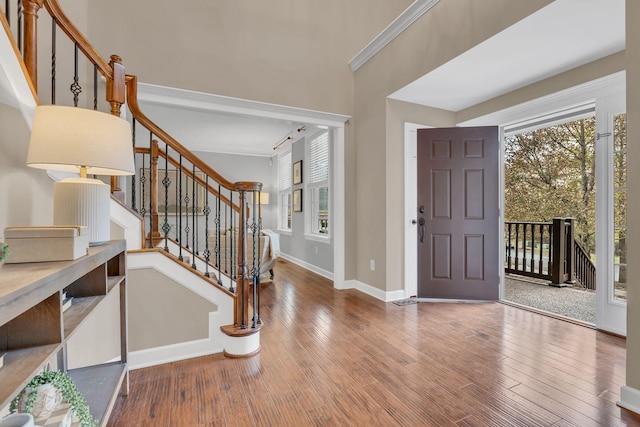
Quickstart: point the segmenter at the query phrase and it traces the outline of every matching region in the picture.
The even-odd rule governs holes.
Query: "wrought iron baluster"
[[[74,107],[78,107],[79,95],[82,91],[81,85],[79,83],[78,71],[79,51],[78,43],[74,43],[74,75],[73,82],[70,86],[70,90],[73,94]]]
[[[184,248],[189,249],[189,235],[191,230],[189,224],[189,206],[190,198],[188,193],[189,185],[189,176],[185,173],[185,186],[186,190],[184,199],[185,205],[185,221],[186,219],[185,232],[186,236],[185,241],[186,243]]]
[[[10,0],[5,0],[5,15],[7,22],[10,28],[10,20],[11,22],[10,15]]]
[[[239,297],[241,301],[245,301],[247,297],[246,294],[247,291],[246,286],[247,275],[246,260],[246,221],[248,220],[245,215],[245,199],[246,193],[244,190],[240,190],[238,195],[239,197],[239,202],[240,212],[238,222],[238,234],[240,237],[238,245],[239,261],[237,275],[242,284],[239,289],[240,293]],[[248,325],[244,322],[247,315],[245,305],[243,302],[241,305],[241,316],[242,322],[240,326],[241,329],[246,329]]]
[[[136,204],[136,173],[132,177],[131,197],[132,205],[132,211],[138,212]],[[132,143],[133,147],[134,157],[135,159],[136,147],[136,120],[137,119],[133,118],[132,123]]]
[[[214,252],[216,260],[215,262],[215,266],[218,270],[218,284],[222,285],[221,277],[221,273],[222,269],[220,262],[220,231],[221,219],[220,215],[221,201],[221,187],[222,186],[218,185],[218,189],[217,196],[215,224],[216,228],[215,235],[215,245]]]
[[[93,108],[95,110],[97,110],[98,106],[98,69],[97,64],[94,64],[93,69],[93,85],[94,89]]]
[[[52,105],[56,105],[56,32],[57,22],[55,17],[52,17],[52,36],[51,34],[52,39],[51,44],[52,42],[51,49],[52,49],[51,56],[51,101]]]
[[[182,169],[182,165],[183,159],[181,154],[179,157],[179,166],[178,177],[179,183],[177,196],[178,206],[178,211],[177,213],[178,217],[178,221],[179,227],[178,225],[179,235],[178,242],[179,250],[179,254],[178,258],[180,262],[184,260],[182,253],[182,237],[183,233],[182,226],[182,173],[183,175]]]
[[[229,213],[229,219],[230,227],[228,233],[230,237],[226,240],[229,247],[228,250],[229,256],[228,261],[229,267],[230,287],[229,291],[235,294],[234,282],[236,278],[234,274],[234,266],[236,262],[234,254],[234,221],[233,200],[233,192],[231,189],[229,192],[229,205],[228,209]]]
[[[210,277],[209,270],[210,255],[209,244],[209,216],[210,212],[209,201],[209,177],[210,176],[206,175],[205,180],[205,198],[203,211],[205,218],[205,249],[203,253],[205,260],[205,271],[204,275],[208,278]]]
[[[252,198],[253,220],[251,225],[251,229],[253,240],[253,260],[252,265],[253,287],[252,310],[253,308],[252,328],[255,328],[259,322],[259,317],[257,307],[258,293],[260,285],[260,230],[258,214],[258,209],[260,197],[260,193],[255,191],[251,193],[253,197]]]
[[[23,0],[18,0],[17,7],[17,38],[18,48],[21,53],[24,53],[23,46],[23,21]]]
[[[148,248],[153,248],[153,242],[154,226],[153,217],[157,212],[153,212],[153,197],[154,193],[153,189],[154,181],[154,165],[156,160],[154,160],[153,141],[153,134],[151,131],[149,134],[150,159],[150,163],[149,184],[149,229],[149,241]],[[157,197],[157,191],[156,193],[156,199]]]
[[[192,250],[193,258],[191,267],[195,269],[197,268],[196,263],[196,255],[198,255],[197,246],[197,232],[198,230],[196,221],[196,217],[198,202],[196,188],[196,169],[195,165],[192,165],[192,195],[193,199],[192,206],[192,223],[193,227],[192,238]]]
[[[144,204],[145,196],[145,186],[146,182],[145,167],[145,158],[146,156],[143,152],[142,157],[142,164],[140,180],[141,190],[141,201],[140,206],[141,204],[140,214],[144,217],[146,213],[146,208]]]
[[[168,234],[170,230],[170,226],[168,222],[168,192],[171,181],[168,174],[168,169],[169,149],[168,144],[165,143],[165,173],[163,181],[162,181],[164,189],[164,224],[162,225],[162,229],[164,233],[164,237],[165,243],[164,250],[169,253],[168,240]]]

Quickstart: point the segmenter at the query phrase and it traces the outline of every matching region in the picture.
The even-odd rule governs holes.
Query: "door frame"
[[[626,71],[620,71],[609,75],[533,99],[525,100],[510,107],[456,123],[459,126],[475,126],[498,125],[500,130],[500,164],[504,165],[504,129],[506,125],[529,119],[533,120],[549,113],[567,109],[573,106],[595,101],[613,93],[624,96],[626,88]],[[404,149],[405,171],[405,203],[404,286],[406,298],[417,294],[417,228],[410,223],[414,216],[417,208],[416,199],[417,194],[416,133],[418,128],[431,126],[421,125],[410,122],[405,122],[405,138]],[[500,167],[499,173],[500,191],[499,195],[500,205],[499,209],[500,221],[504,224],[504,168]],[[607,324],[603,324],[596,318],[596,328],[620,334],[620,330]],[[500,269],[500,299],[504,298],[504,267]],[[504,227],[499,227],[499,242],[504,242]],[[500,259],[504,259],[505,246],[500,244],[499,253]],[[597,311],[601,309],[596,307]]]
[[[598,137],[596,145],[596,239],[600,241],[596,246],[596,271],[600,272],[596,275],[596,327],[620,335],[626,336],[626,312],[627,304],[614,298],[615,273],[614,268],[614,240],[613,202],[614,194],[612,183],[614,178],[613,147],[614,128],[613,123],[614,115],[626,112],[624,99],[617,95],[614,95],[597,99],[595,103],[596,111],[596,130]]]
[[[409,298],[417,295],[417,267],[417,224],[411,223],[417,219],[416,213],[417,211],[417,129],[422,128],[430,128],[433,126],[422,125],[405,121],[404,126],[404,177],[405,189],[404,206],[405,210],[404,215],[405,224],[404,231],[404,247],[405,255],[404,280],[405,298]]]

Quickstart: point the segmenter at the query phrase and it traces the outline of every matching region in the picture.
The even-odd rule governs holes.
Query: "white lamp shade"
[[[131,130],[130,124],[125,120],[110,114],[82,108],[48,105],[36,107],[27,157],[27,165],[35,168],[73,172],[78,172],[80,166],[87,167],[87,174],[104,175],[132,175],[135,171]]]

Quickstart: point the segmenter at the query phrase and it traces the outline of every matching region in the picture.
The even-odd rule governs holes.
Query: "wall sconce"
[[[35,168],[80,173],[80,178],[66,178],[54,184],[54,225],[83,225],[89,228],[90,246],[100,245],[110,239],[110,186],[99,180],[87,178],[87,174],[98,175],[133,175],[135,170],[130,123],[114,115],[81,108],[50,105],[36,107],[27,157],[27,165]]]

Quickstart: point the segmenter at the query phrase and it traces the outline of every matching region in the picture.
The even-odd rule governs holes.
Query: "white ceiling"
[[[453,111],[458,111],[619,51],[625,49],[625,0],[556,0],[545,7],[392,94],[391,98]]]

